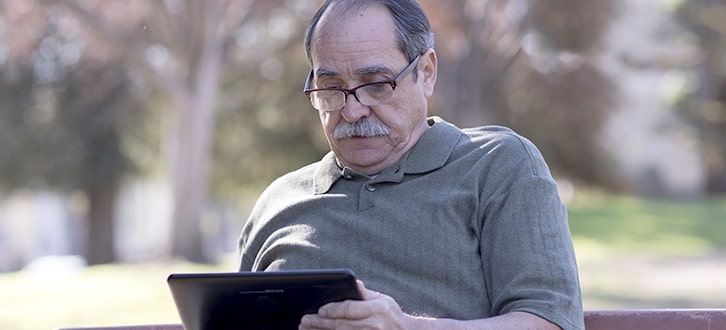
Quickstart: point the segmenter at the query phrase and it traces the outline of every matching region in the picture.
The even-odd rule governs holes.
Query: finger
[[[309,315],[304,315],[301,321],[299,326],[299,330],[314,330],[335,329],[334,325],[331,320],[324,319],[314,314],[307,314]]]
[[[329,303],[321,307],[318,311],[318,316],[325,319],[358,319],[365,318],[368,314],[362,314],[360,305],[364,301],[352,301],[348,300],[341,302]]]
[[[314,314],[310,314],[304,316],[301,320],[299,330],[324,330],[347,329],[386,329],[383,322],[379,319],[364,319],[360,320],[340,319],[332,319],[324,318]]]
[[[368,300],[380,298],[384,295],[383,294],[379,292],[367,289],[364,284],[361,280],[357,280],[357,285],[358,289],[362,296],[363,300]]]
[[[362,301],[350,300],[327,304],[321,307],[318,311],[318,315],[323,318],[334,319],[359,320],[365,319],[377,315],[385,316],[390,314],[394,311],[399,309],[397,305],[393,299],[387,296],[370,290],[366,295],[371,298]]]
[[[358,280],[357,279],[356,284],[363,300],[347,301],[329,303],[321,307],[318,311],[318,315],[323,318],[336,319],[347,319],[354,320],[366,318],[372,314],[369,308],[364,308],[365,304],[361,304],[361,303],[379,298],[381,294],[377,292],[367,289],[362,281]]]

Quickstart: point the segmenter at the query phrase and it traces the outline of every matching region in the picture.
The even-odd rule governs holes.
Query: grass
[[[171,263],[129,264],[94,266],[78,273],[52,274],[24,273],[20,272],[0,275],[0,329],[52,329],[60,327],[81,326],[99,326],[156,323],[180,323],[172,299],[165,282],[166,276],[173,272],[234,271],[233,267],[224,265],[208,266],[169,262]]]
[[[590,193],[578,197],[569,206],[570,224],[578,259],[586,309],[614,308],[726,307],[726,196],[694,201],[653,200]],[[233,260],[216,266],[207,266],[176,262],[95,266],[77,273],[55,274],[55,278],[35,273],[19,273],[0,274],[0,329],[52,329],[58,327],[120,325],[152,323],[179,323],[178,317],[165,282],[166,276],[171,272],[231,271],[235,268]]]
[[[568,207],[570,225],[577,254],[585,308],[592,309],[622,308],[726,308],[726,196],[687,201],[667,200],[653,200],[622,196],[588,194],[578,198]]]
[[[655,257],[678,257],[699,256],[726,250],[726,197],[713,197],[695,201],[653,200],[622,196],[590,194],[575,200],[568,208],[570,227],[576,244],[595,245],[612,253],[628,253],[649,254]]]

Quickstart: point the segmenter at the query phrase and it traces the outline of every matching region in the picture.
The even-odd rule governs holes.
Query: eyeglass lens
[[[357,101],[366,106],[373,106],[390,101],[397,83],[415,68],[421,55],[419,55],[401,72],[391,81],[378,82],[365,84],[356,87],[351,90],[341,89],[309,89],[313,75],[312,71],[306,80],[305,92],[309,98],[314,108],[320,111],[334,111],[342,109],[347,101],[348,95],[353,94]]]
[[[357,101],[367,106],[374,106],[389,101],[393,94],[393,89],[391,84],[387,82],[381,82],[361,86],[352,91]],[[340,109],[344,107],[349,95],[344,90],[321,90],[310,92],[310,99],[313,106],[317,109],[323,111],[332,111]]]

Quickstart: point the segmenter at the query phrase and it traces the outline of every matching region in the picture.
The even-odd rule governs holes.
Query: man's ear
[[[437,78],[437,65],[438,65],[436,53],[433,49],[429,49],[426,53],[422,54],[418,64],[421,76],[423,78],[422,83],[424,90],[425,96],[430,97],[433,93],[434,88]]]

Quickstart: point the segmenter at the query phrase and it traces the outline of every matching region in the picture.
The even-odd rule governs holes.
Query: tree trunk
[[[95,188],[88,189],[86,193],[88,198],[89,205],[88,214],[88,232],[86,258],[89,265],[104,264],[115,262],[117,259],[115,252],[114,223],[115,199],[118,191],[118,185],[114,183],[111,183]]]
[[[178,112],[176,131],[174,163],[174,200],[173,219],[174,223],[172,249],[172,255],[194,262],[207,263],[214,261],[216,256],[207,254],[204,248],[204,239],[200,224],[207,206],[209,170],[210,164],[212,139],[214,127],[214,103],[218,88],[218,81],[221,59],[221,45],[206,44],[198,59],[192,67],[192,73],[188,79],[189,85],[189,93],[172,93]]]
[[[207,200],[207,187],[210,149],[209,144],[210,126],[206,117],[210,117],[211,110],[203,109],[194,109],[192,104],[179,105],[178,119],[178,131],[176,135],[176,143],[174,160],[173,180],[174,190],[172,255],[176,257],[181,257],[191,262],[206,263],[210,261],[204,251],[201,227],[201,220]]]

